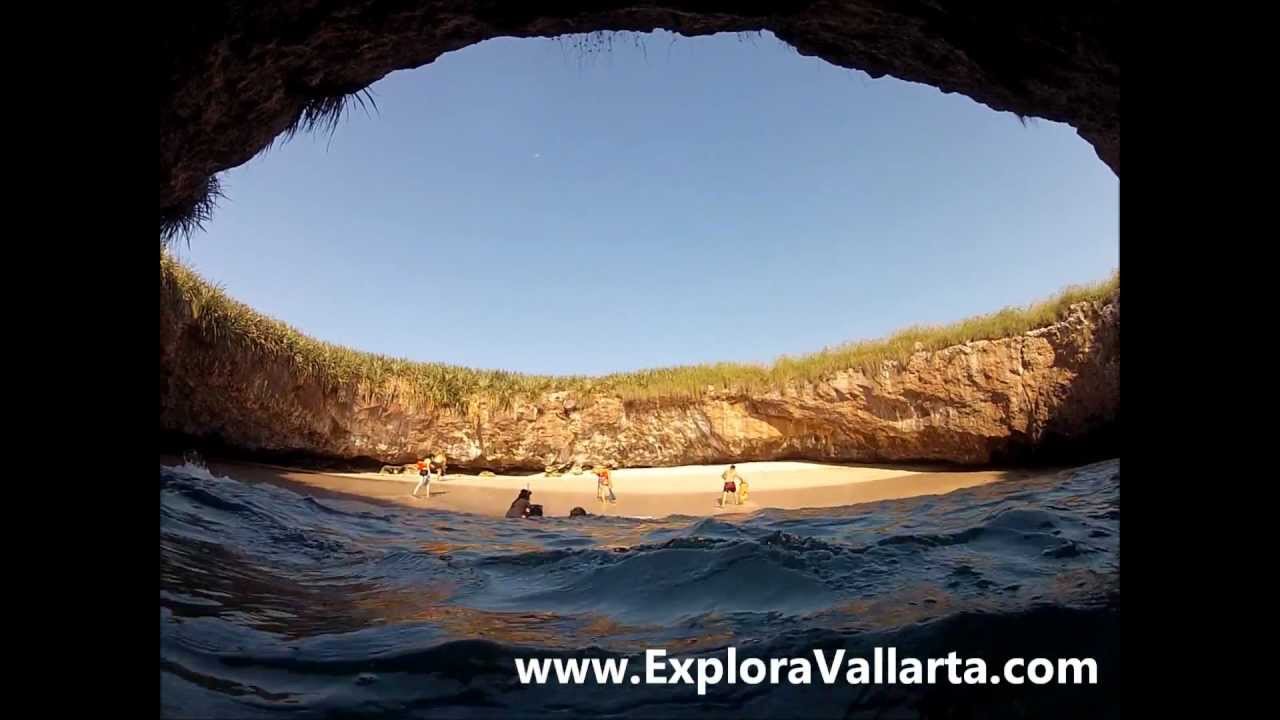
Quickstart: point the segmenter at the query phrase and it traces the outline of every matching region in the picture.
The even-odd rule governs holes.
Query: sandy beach
[[[1032,471],[965,471],[841,465],[801,462],[751,462],[737,464],[739,474],[750,482],[750,498],[742,505],[719,506],[721,483],[720,474],[728,465],[624,469],[611,471],[617,502],[597,501],[595,476],[589,471],[547,478],[544,474],[483,476],[453,473],[431,483],[429,499],[424,489],[416,499],[410,495],[418,476],[371,473],[332,473],[268,465],[209,462],[211,472],[249,482],[271,482],[322,495],[347,496],[414,507],[495,516],[503,515],[521,488],[531,488],[534,502],[543,505],[545,516],[567,516],[572,507],[581,506],[592,514],[638,517],[663,517],[669,515],[709,516],[753,512],[767,508],[791,509],[828,507],[944,493],[1026,475]],[[162,458],[162,464],[181,464],[176,458]]]

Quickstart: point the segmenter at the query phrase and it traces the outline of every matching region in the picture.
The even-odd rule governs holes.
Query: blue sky
[[[496,39],[443,56],[430,66],[391,74],[371,88],[378,112],[349,114],[333,135],[300,136],[221,176],[226,193],[206,231],[179,245],[178,255],[233,296],[320,339],[410,359],[543,373],[596,373],[718,360],[765,361],[851,340],[878,337],[914,323],[941,323],[1043,298],[1068,284],[1100,280],[1118,265],[1119,181],[1070,127],[1042,120],[1028,122],[926,86],[846,70],[798,54],[769,35],[688,37],[619,34],[610,52],[584,56],[571,39]]]

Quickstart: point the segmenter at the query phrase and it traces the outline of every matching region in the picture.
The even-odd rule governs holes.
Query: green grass
[[[259,359],[289,362],[300,381],[316,383],[330,391],[353,394],[365,403],[398,401],[461,412],[473,411],[481,402],[508,409],[514,401],[554,390],[572,391],[587,401],[593,396],[615,396],[630,404],[678,405],[697,400],[710,389],[755,393],[778,389],[793,381],[815,380],[841,370],[856,369],[873,374],[887,361],[905,362],[920,344],[928,351],[972,341],[1008,337],[1057,322],[1075,302],[1107,300],[1119,291],[1119,273],[1098,284],[1069,287],[1051,299],[1025,307],[1013,307],[943,326],[914,326],[882,339],[851,343],[796,357],[784,357],[768,365],[728,363],[661,368],[600,376],[542,376],[413,361],[358,351],[314,339],[235,300],[162,251],[160,281],[162,302],[176,303],[187,310],[203,339],[223,349]]]

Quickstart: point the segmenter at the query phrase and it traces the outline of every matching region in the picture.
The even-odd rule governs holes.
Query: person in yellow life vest
[[[743,504],[747,502],[749,495],[749,485],[745,478],[739,476],[737,483],[738,485],[738,504]]]
[[[604,494],[607,489],[608,492],[608,500],[611,502],[616,502],[616,497],[613,490],[609,469],[601,464],[594,467],[594,472],[597,477],[597,499],[601,501],[605,500]]]
[[[425,458],[418,460],[415,466],[420,477],[420,481],[413,491],[412,496],[417,497],[420,490],[425,486],[427,487],[427,496],[429,499],[430,493],[429,487],[430,477],[430,462]]]
[[[431,459],[430,468],[437,473],[436,479],[443,480],[447,469],[447,462],[445,453],[442,451],[437,451]]]

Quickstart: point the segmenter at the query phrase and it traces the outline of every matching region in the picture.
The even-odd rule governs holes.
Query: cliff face
[[[214,438],[236,449],[401,463],[444,448],[454,464],[474,469],[539,470],[549,464],[609,462],[619,466],[653,466],[785,458],[859,462],[928,461],[980,464],[1015,459],[1057,447],[1073,453],[1102,437],[1115,438],[1119,425],[1119,295],[1107,303],[1077,303],[1064,320],[1019,336],[964,344],[933,352],[917,352],[904,364],[886,362],[872,376],[853,369],[759,395],[710,390],[696,402],[627,404],[615,397],[582,397],[570,392],[550,392],[507,409],[481,406],[466,414],[385,402],[362,402],[355,393],[324,389],[297,379],[285,363],[231,350],[200,335],[187,306],[172,302],[161,308],[160,431],[192,438]]]

